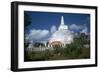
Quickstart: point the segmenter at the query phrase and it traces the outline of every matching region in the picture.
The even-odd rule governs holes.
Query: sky
[[[64,18],[64,22],[66,26],[67,25],[70,31],[72,31],[76,33],[82,32],[86,34],[88,34],[90,31],[90,14],[86,14],[72,13],[60,13],[56,12],[58,13],[54,12],[40,12],[28,11],[24,11],[24,14],[28,14],[26,15],[30,16],[31,20],[31,24],[26,28],[28,29],[23,28],[28,31],[27,34],[28,38],[32,38],[29,40],[40,40],[45,38],[45,39],[49,37],[56,31],[57,31],[59,26],[61,22],[61,16],[65,17]]]

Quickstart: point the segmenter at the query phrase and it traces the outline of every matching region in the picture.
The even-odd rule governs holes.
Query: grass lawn
[[[89,48],[77,49],[72,49],[74,50],[66,48],[64,49],[61,48],[60,50],[58,47],[58,49],[50,51],[51,50],[40,51],[36,52],[32,51],[34,52],[29,52],[25,55],[27,55],[27,57],[25,57],[25,61],[40,61],[53,60],[60,60],[73,59],[85,59],[90,58],[90,49]],[[61,49],[62,49],[62,50],[61,51]]]

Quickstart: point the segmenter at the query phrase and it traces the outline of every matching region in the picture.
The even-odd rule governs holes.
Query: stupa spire
[[[58,30],[67,30],[68,28],[68,26],[64,24],[64,18],[65,17],[61,16],[61,22],[59,27]]]
[[[61,16],[61,25],[64,25],[64,18],[65,17]]]

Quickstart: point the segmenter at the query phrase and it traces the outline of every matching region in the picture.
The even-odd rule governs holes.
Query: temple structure
[[[43,51],[47,49],[53,50],[54,47],[66,47],[66,44],[71,44],[69,43],[73,42],[73,36],[72,32],[68,29],[68,26],[64,24],[64,18],[65,17],[61,16],[61,22],[59,27],[57,31],[53,33],[49,39],[49,41],[42,42],[40,43],[44,44],[44,46],[40,45],[38,46],[40,47],[36,47],[35,48],[34,43],[30,43],[27,49],[29,51]]]
[[[66,45],[66,44],[70,44],[73,40],[73,35],[71,31],[69,29],[68,31],[68,26],[64,24],[64,17],[62,16],[61,18],[61,22],[59,27],[57,31],[52,35],[49,41],[49,46],[52,47],[58,46],[63,47],[67,46]]]

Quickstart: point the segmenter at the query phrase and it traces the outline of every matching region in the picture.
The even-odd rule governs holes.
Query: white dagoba
[[[59,43],[58,42],[60,43],[61,46],[61,43],[64,47],[66,44],[70,44],[73,40],[73,35],[71,31],[69,29],[68,31],[68,26],[64,24],[64,18],[65,17],[61,16],[61,22],[59,27],[57,31],[53,34],[52,35],[49,41],[50,46],[51,46],[56,43],[53,42]],[[52,43],[53,43],[53,44],[52,45]]]

